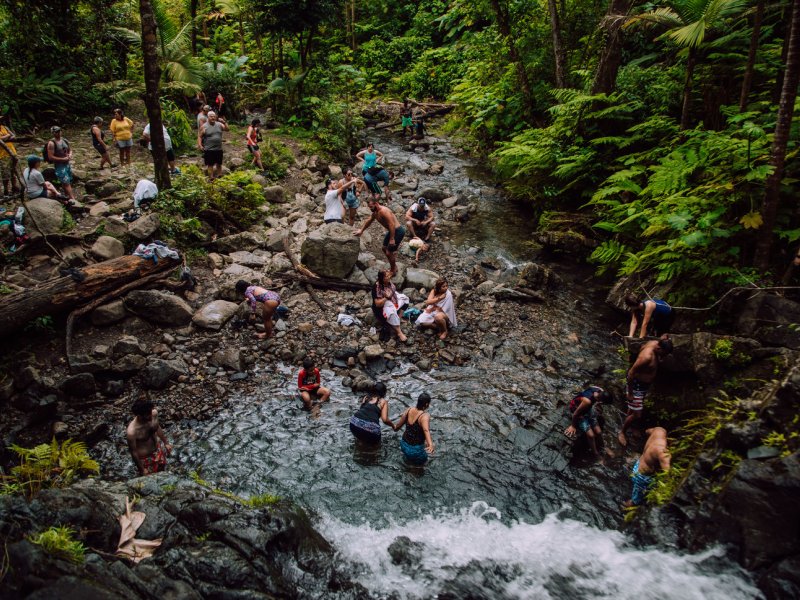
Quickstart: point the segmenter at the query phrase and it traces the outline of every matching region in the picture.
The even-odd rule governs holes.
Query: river
[[[574,457],[561,432],[566,424],[563,405],[568,396],[592,380],[580,367],[599,357],[607,357],[607,373],[625,367],[608,335],[615,318],[603,308],[603,290],[592,282],[591,271],[565,262],[550,265],[569,283],[542,311],[540,343],[554,368],[530,367],[477,358],[466,367],[442,367],[425,373],[403,362],[379,376],[387,383],[391,416],[396,416],[424,390],[433,397],[430,413],[436,452],[425,468],[406,466],[398,449],[399,435],[386,429],[380,448],[357,447],[346,426],[360,399],[332,372],[323,370],[323,381],[333,389],[332,401],[314,416],[301,410],[294,396],[297,367],[280,364],[262,365],[254,374],[259,393],[233,399],[227,408],[210,421],[187,423],[170,431],[176,450],[172,461],[221,487],[246,496],[268,492],[293,498],[313,513],[319,530],[335,545],[342,568],[379,598],[574,598],[749,599],[760,595],[746,575],[717,548],[695,555],[635,546],[620,530],[624,520],[618,504],[631,493],[627,473],[632,457],[614,456],[597,465],[583,452]],[[449,237],[457,252],[481,251],[511,264],[530,258],[528,239],[533,228],[531,210],[509,202],[495,186],[483,182],[480,169],[444,143],[424,158],[446,161],[445,172],[436,178],[421,176],[420,188],[431,185],[473,195],[481,201],[478,216]],[[374,140],[392,167],[403,166],[411,156],[394,138],[382,134]],[[421,544],[397,565],[390,555],[390,547],[401,535]],[[620,419],[617,408],[608,407],[605,446],[612,448]],[[568,340],[579,332],[580,345]]]

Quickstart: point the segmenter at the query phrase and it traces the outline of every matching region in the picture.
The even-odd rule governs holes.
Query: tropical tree
[[[140,0],[141,31],[141,42],[143,57],[145,88],[145,103],[150,125],[150,132],[156,184],[160,190],[171,188],[170,174],[167,161],[159,95],[159,87],[161,75],[157,51],[158,37],[151,0]]]
[[[593,95],[602,93],[609,94],[614,90],[622,56],[621,52],[622,40],[621,30],[633,0],[611,0],[607,14],[599,25],[603,29],[605,40],[604,46],[600,56],[591,91]]]
[[[630,17],[625,26],[662,26],[667,28],[666,32],[657,39],[668,39],[687,51],[687,59],[680,126],[683,131],[688,128],[693,75],[700,49],[708,37],[719,31],[727,19],[742,12],[748,0],[668,0],[665,6]]]

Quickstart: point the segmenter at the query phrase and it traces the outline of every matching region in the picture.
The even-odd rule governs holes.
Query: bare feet
[[[408,338],[404,334],[400,333],[397,337],[400,342],[406,342]]]
[[[439,336],[438,336],[440,340],[444,340],[446,339],[448,334],[447,332],[442,332],[444,333],[439,334]]]
[[[626,447],[627,445],[627,439],[624,433],[625,432],[620,431],[618,435],[618,442],[619,442],[621,446]]]
[[[265,333],[256,333],[255,336],[258,339],[262,339],[262,340],[267,338],[267,334]]]

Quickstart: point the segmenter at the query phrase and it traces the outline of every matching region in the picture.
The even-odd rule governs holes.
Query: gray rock
[[[237,251],[229,254],[235,263],[254,268],[260,268],[266,265],[269,261],[265,258],[248,251]]]
[[[109,216],[111,211],[110,207],[105,201],[100,201],[92,205],[89,209],[89,216],[102,217]]]
[[[171,294],[156,290],[135,290],[128,293],[124,300],[125,308],[130,311],[153,323],[176,327],[190,324],[194,312],[189,304],[183,299]]]
[[[234,263],[235,264],[228,265],[223,271],[224,275],[229,275],[237,278],[238,279],[253,279],[256,275],[255,271],[249,267]]]
[[[424,197],[428,200],[436,202],[442,202],[446,198],[448,198],[451,194],[444,190],[437,188],[432,188],[431,187],[420,190],[418,196]]]
[[[287,196],[284,188],[278,185],[274,185],[264,189],[264,194],[266,201],[272,204],[281,204],[287,202]]]
[[[128,225],[128,234],[137,240],[144,240],[154,235],[158,230],[160,226],[160,219],[158,213],[150,213],[141,217]]]
[[[245,369],[245,365],[239,349],[237,348],[232,347],[219,350],[212,355],[210,362],[214,366],[227,368],[237,372],[243,371]]]
[[[98,198],[106,198],[118,193],[123,189],[122,185],[117,181],[112,179],[104,182],[98,187],[93,191],[94,195]]]
[[[121,299],[117,299],[110,302],[95,309],[91,314],[91,321],[94,326],[104,326],[116,323],[126,318],[127,312]]]
[[[223,300],[216,300],[200,308],[192,318],[192,322],[196,325],[205,329],[218,330],[235,314],[239,307],[239,304]]]
[[[292,233],[297,235],[304,234],[308,229],[308,222],[307,218],[303,217],[296,220],[293,224],[291,229]]]
[[[284,240],[288,238],[289,243],[291,243],[291,232],[287,229],[279,229],[269,234],[266,244],[266,248],[273,252],[283,252],[284,248]]]
[[[47,198],[39,198],[27,201],[26,206],[27,210],[24,220],[24,225],[31,231],[39,231],[44,234],[51,234],[60,232],[64,221],[64,209],[61,203],[55,200]]]
[[[245,162],[241,157],[235,156],[227,160],[227,165],[232,171],[240,168],[244,166]]]
[[[405,281],[407,286],[417,288],[417,289],[424,288],[428,290],[433,289],[436,281],[440,277],[438,273],[424,269],[412,268],[407,268],[405,275]]]
[[[247,231],[229,236],[219,238],[211,244],[215,250],[224,254],[229,254],[232,252],[244,250],[251,252],[263,246],[264,242],[259,236],[252,232]]]
[[[70,396],[78,398],[83,398],[93,396],[97,390],[96,382],[92,374],[88,373],[80,373],[67,378],[61,382],[60,388],[63,392]]]
[[[144,356],[136,354],[127,354],[112,364],[111,371],[124,377],[127,376],[131,376],[145,368],[147,361]]]
[[[340,278],[344,278],[351,272],[357,261],[360,250],[360,243],[358,238],[354,236],[350,227],[337,223],[329,223],[322,226],[308,235],[301,248],[301,262],[318,275]]]
[[[125,254],[124,244],[115,238],[110,236],[100,236],[92,246],[90,252],[96,259],[103,261],[108,260],[122,256]]]
[[[375,344],[364,347],[364,352],[367,360],[373,360],[379,358],[383,356],[384,350],[380,344]]]
[[[125,383],[123,380],[113,379],[105,382],[101,384],[101,392],[104,396],[111,397],[117,397],[121,396],[124,392],[125,387]]]
[[[444,208],[451,208],[455,206],[458,202],[458,197],[456,196],[451,196],[442,200],[442,204]]]
[[[70,362],[71,370],[76,373],[95,373],[106,370],[110,368],[110,359],[103,357],[95,357],[88,355],[71,355]]]
[[[146,355],[146,348],[141,344],[137,338],[132,336],[123,336],[114,343],[112,350],[112,354],[115,359],[125,355],[129,354]]]
[[[430,175],[440,175],[443,171],[445,166],[443,161],[437,161],[430,165],[426,172]]]
[[[141,374],[141,382],[144,387],[150,389],[162,389],[166,387],[170,380],[188,372],[188,368],[183,361],[173,360],[151,359]]]
[[[486,280],[476,286],[475,290],[478,294],[482,295],[486,295],[492,292],[498,284],[491,280]]]
[[[336,165],[329,165],[328,170],[330,177],[334,179],[340,179],[343,177],[343,173],[342,168]]]

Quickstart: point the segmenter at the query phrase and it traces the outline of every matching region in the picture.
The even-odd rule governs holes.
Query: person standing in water
[[[132,411],[135,416],[126,429],[126,436],[129,449],[139,475],[147,475],[165,470],[167,456],[171,453],[172,449],[158,421],[158,414],[152,402],[147,398],[137,400],[133,405]]]
[[[627,382],[626,395],[628,410],[625,421],[618,435],[618,441],[623,447],[627,445],[626,433],[633,423],[641,418],[644,399],[657,374],[659,362],[673,351],[673,342],[665,335],[660,339],[647,342],[643,344],[635,361],[627,373]]]
[[[406,233],[405,227],[401,226],[399,220],[392,210],[387,207],[380,204],[375,194],[369,199],[368,205],[372,214],[359,230],[353,233],[356,236],[361,236],[374,220],[377,220],[387,231],[383,241],[382,249],[389,262],[392,277],[397,274],[396,255],[397,251]]]
[[[379,444],[381,440],[381,433],[380,420],[394,429],[394,424],[388,416],[388,402],[385,398],[386,392],[386,385],[379,381],[374,387],[371,394],[365,396],[358,411],[351,417],[349,426],[351,432],[355,438],[368,444]]]
[[[402,451],[407,461],[416,465],[424,465],[434,451],[434,445],[430,432],[430,417],[427,412],[432,398],[424,392],[419,395],[416,408],[408,408],[401,416],[393,428],[397,431],[405,424],[406,428],[400,442]]]
[[[236,283],[235,288],[238,294],[243,294],[251,309],[250,319],[254,321],[257,303],[262,302],[262,313],[264,328],[265,332],[256,334],[257,339],[267,339],[272,336],[273,328],[273,323],[272,318],[275,311],[282,301],[278,293],[256,285],[250,285],[247,281],[241,280]]]
[[[632,486],[631,499],[623,503],[623,507],[628,508],[640,505],[645,502],[647,492],[654,482],[654,475],[660,471],[669,472],[671,457],[667,446],[668,442],[666,429],[659,427],[654,427],[645,431],[648,436],[643,452],[635,463],[631,472]]]
[[[401,111],[402,138],[406,138],[406,129],[408,129],[410,134],[413,136],[414,131],[413,126],[413,114],[409,99],[404,97],[403,102],[403,107]]]

